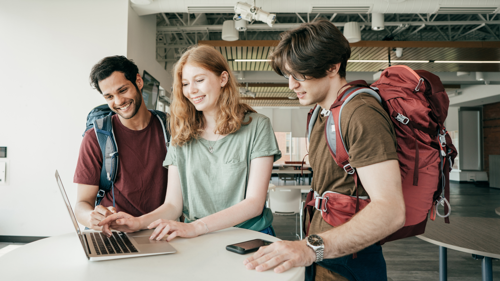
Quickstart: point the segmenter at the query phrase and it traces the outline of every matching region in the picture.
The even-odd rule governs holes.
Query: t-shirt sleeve
[[[372,98],[361,97],[361,104],[353,110],[351,116],[341,117],[346,119],[347,124],[342,121],[342,128],[347,125],[347,133],[344,136],[349,153],[349,161],[352,166],[356,168],[391,160],[398,160],[396,148],[395,134],[392,123],[388,115],[378,103]]]
[[[278,161],[281,157],[281,152],[279,149],[275,135],[269,119],[270,118],[265,117],[260,119],[256,125],[256,135],[254,140],[253,147],[252,152],[251,150],[250,160],[260,157],[269,156],[274,155],[274,161]]]
[[[176,147],[171,144],[170,144],[167,151],[167,154],[163,163],[163,166],[167,168],[168,168],[169,165],[178,166],[177,163],[176,151]]]
[[[93,185],[99,185],[99,182],[102,164],[102,153],[100,149],[94,129],[89,129],[85,134],[82,141],[80,148],[78,160],[74,176],[74,183],[80,184]]]

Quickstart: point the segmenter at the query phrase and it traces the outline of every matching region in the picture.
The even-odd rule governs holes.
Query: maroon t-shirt
[[[167,170],[162,165],[167,152],[165,144],[162,126],[158,118],[152,115],[149,124],[145,129],[138,131],[130,130],[123,125],[116,114],[112,117],[113,129],[118,147],[119,157],[118,171],[114,188],[116,209],[130,214],[134,216],[139,216],[151,212],[161,205],[165,199],[167,183]],[[81,144],[78,161],[74,177],[74,183],[90,185],[99,185],[102,162],[102,154],[93,128],[86,132]],[[109,191],[102,200],[100,204],[106,207],[113,205],[112,192]]]

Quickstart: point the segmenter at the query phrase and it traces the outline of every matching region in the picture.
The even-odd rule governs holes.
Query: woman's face
[[[214,73],[204,68],[187,63],[182,69],[182,86],[184,95],[195,107],[197,111],[202,111],[205,113],[217,111],[217,101],[221,92],[222,87],[224,87],[228,80],[228,73],[224,71],[219,77]]]

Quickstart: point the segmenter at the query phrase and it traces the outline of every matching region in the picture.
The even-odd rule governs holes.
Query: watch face
[[[315,246],[319,246],[323,244],[322,238],[320,236],[316,235],[312,235],[308,237],[308,241],[311,245]]]

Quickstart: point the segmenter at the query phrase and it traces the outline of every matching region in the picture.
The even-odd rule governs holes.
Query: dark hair
[[[132,60],[130,60],[123,56],[109,56],[111,57],[106,57],[93,66],[90,75],[90,83],[92,87],[96,89],[102,94],[102,92],[99,86],[99,82],[111,76],[113,72],[118,71],[124,73],[126,79],[130,81],[134,85],[136,89],[140,92],[136,84],[137,74],[139,73],[138,68]]]
[[[315,78],[322,78],[327,75],[327,71],[334,64],[341,63],[338,72],[343,79],[346,75],[346,67],[347,61],[350,57],[351,51],[349,43],[340,31],[330,22],[326,20],[320,20],[310,23],[303,23],[298,28],[285,32],[280,35],[280,42],[271,55],[271,66],[277,74],[283,75],[287,63],[289,69],[295,73]]]

